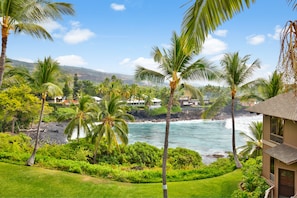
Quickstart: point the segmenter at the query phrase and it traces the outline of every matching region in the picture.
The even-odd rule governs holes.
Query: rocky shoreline
[[[64,131],[68,123],[69,122],[62,122],[58,123],[54,122],[50,123],[46,123],[42,122],[41,127],[40,138],[41,142],[53,144],[64,144],[68,142],[67,137],[64,133]],[[196,108],[190,108],[186,109],[183,109],[183,111],[179,113],[173,114],[171,116],[171,122],[177,121],[190,120],[196,120],[200,119],[202,111]],[[145,111],[135,111],[130,113],[135,117],[135,122],[164,122],[166,118],[166,115],[152,116],[148,115]],[[219,120],[231,118],[230,110],[226,109],[221,111],[218,115],[214,117],[215,120]],[[36,126],[33,126],[32,128],[24,132],[28,135],[34,140],[36,136]],[[254,115],[244,110],[240,110],[235,112],[236,117],[239,116],[250,116]]]

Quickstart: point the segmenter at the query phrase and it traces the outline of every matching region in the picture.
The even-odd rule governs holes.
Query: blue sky
[[[49,56],[59,61],[61,65],[77,66],[111,73],[134,74],[136,64],[151,68],[157,67],[151,58],[152,47],[167,48],[170,44],[173,30],[179,33],[183,17],[188,6],[180,7],[189,0],[83,0],[62,0],[74,5],[76,12],[75,16],[64,16],[62,20],[45,22],[43,26],[53,35],[54,41],[36,39],[24,34],[14,35],[12,32],[8,39],[7,57],[34,63],[39,59]],[[271,1],[257,0],[257,2],[243,12],[236,15],[232,19],[221,26],[208,37],[198,58],[205,57],[214,62],[220,67],[218,62],[224,53],[239,52],[240,56],[251,55],[251,61],[257,59],[261,60],[261,69],[255,72],[257,77],[266,77],[274,71],[277,64],[280,47],[279,32],[288,20],[296,20],[296,12],[288,5],[286,0],[277,0]]]

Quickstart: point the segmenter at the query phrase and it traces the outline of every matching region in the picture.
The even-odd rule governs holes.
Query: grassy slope
[[[83,197],[109,197],[127,197],[131,198],[135,197],[139,198],[143,197],[162,197],[162,184],[135,184],[115,182],[76,174],[53,170],[44,169],[36,167],[29,167],[4,163],[0,163],[0,179],[1,183],[0,188],[0,197]],[[213,198],[230,197],[232,193],[237,187],[242,175],[240,169],[233,172],[219,177],[208,179],[185,182],[176,182],[168,184],[168,191],[169,197],[180,197],[184,198],[191,197],[209,197]]]

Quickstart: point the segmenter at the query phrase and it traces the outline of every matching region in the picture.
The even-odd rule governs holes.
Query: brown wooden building
[[[248,108],[248,111],[263,115],[263,160],[262,175],[271,187],[267,192],[268,197],[275,197],[284,198],[297,197],[297,93],[293,92],[287,92],[289,93],[282,94]]]

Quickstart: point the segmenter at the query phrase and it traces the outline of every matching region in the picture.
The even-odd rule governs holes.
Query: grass
[[[144,198],[149,197],[153,198],[162,197],[162,183],[144,184],[136,184],[116,182],[104,179],[100,179],[82,175],[65,172],[61,171],[51,170],[35,167],[30,167],[5,163],[0,162],[0,179],[1,183],[0,188],[0,197],[8,198],[11,197],[40,197],[44,198],[49,197],[88,197],[113,198],[111,197]],[[213,178],[193,181],[181,182],[174,182],[168,183],[168,194],[170,198],[178,197],[186,198],[189,197],[214,198],[231,197],[232,192],[237,189],[242,176],[241,170],[237,170],[225,175]]]

